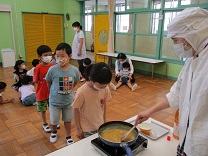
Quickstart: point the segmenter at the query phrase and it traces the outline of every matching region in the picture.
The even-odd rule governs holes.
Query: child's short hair
[[[71,55],[72,51],[71,46],[69,44],[65,43],[61,43],[59,44],[58,44],[55,51],[60,50],[65,50],[68,56]]]
[[[124,53],[120,53],[117,55],[117,59],[126,59],[127,57]]]
[[[101,84],[106,84],[110,83],[110,82],[112,78],[112,73],[110,68],[106,63],[102,62],[95,64],[92,68],[90,72],[90,80],[94,82],[97,82]]]
[[[52,52],[51,48],[49,46],[45,45],[41,45],[37,48],[37,52],[38,56],[42,56],[42,54],[48,52]]]
[[[130,64],[128,62],[124,62],[122,66],[124,67],[122,68],[130,68]]]
[[[7,85],[5,82],[0,82],[0,89],[5,89]]]
[[[33,79],[32,76],[25,75],[24,77],[23,75],[23,78],[21,80],[22,85],[27,85],[31,83]]]
[[[32,62],[33,67],[35,67],[39,64],[40,60],[38,59],[34,59]]]
[[[92,68],[94,65],[95,64],[90,64],[90,65],[86,67],[85,72],[85,79],[86,81],[90,81],[89,76],[90,76],[90,72]]]
[[[17,60],[15,63],[14,69],[17,71],[19,70],[19,67],[17,67],[23,63],[25,62],[22,60]]]
[[[83,61],[84,64],[88,66],[89,65],[91,64],[91,59],[89,58],[85,58]]]

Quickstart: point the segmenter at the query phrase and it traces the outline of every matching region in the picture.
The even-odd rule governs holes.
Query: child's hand
[[[83,133],[82,129],[76,129],[76,136],[80,139],[82,139],[84,137],[84,133]]]

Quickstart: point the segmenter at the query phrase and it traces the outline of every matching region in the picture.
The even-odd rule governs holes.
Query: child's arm
[[[79,109],[78,108],[74,108],[73,111],[74,116],[74,120],[76,131],[76,136],[80,139],[82,139],[84,134],[83,133],[80,123],[79,113]]]
[[[52,83],[51,81],[46,81],[47,83],[47,85],[49,89],[49,91]]]
[[[19,98],[21,101],[21,91],[19,91]]]
[[[19,77],[16,73],[15,75],[15,78],[17,82],[19,81]]]
[[[106,101],[104,104],[104,114],[103,119],[104,117],[104,124],[106,121]]]

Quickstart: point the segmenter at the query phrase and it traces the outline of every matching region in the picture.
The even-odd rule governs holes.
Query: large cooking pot
[[[138,129],[136,128],[131,132],[134,136],[134,139],[127,142],[112,142],[107,140],[102,137],[102,133],[106,130],[115,129],[129,130],[133,127],[133,125],[129,123],[121,121],[109,121],[111,122],[107,122],[101,125],[98,130],[98,135],[102,142],[106,144],[107,145],[117,148],[122,147],[126,152],[128,156],[133,156],[133,154],[129,146],[130,146],[135,143],[138,137]]]

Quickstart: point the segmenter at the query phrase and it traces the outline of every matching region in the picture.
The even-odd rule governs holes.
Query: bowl
[[[139,128],[142,133],[149,135],[152,129],[152,127],[151,123],[144,122],[140,124],[138,124],[138,126]]]

